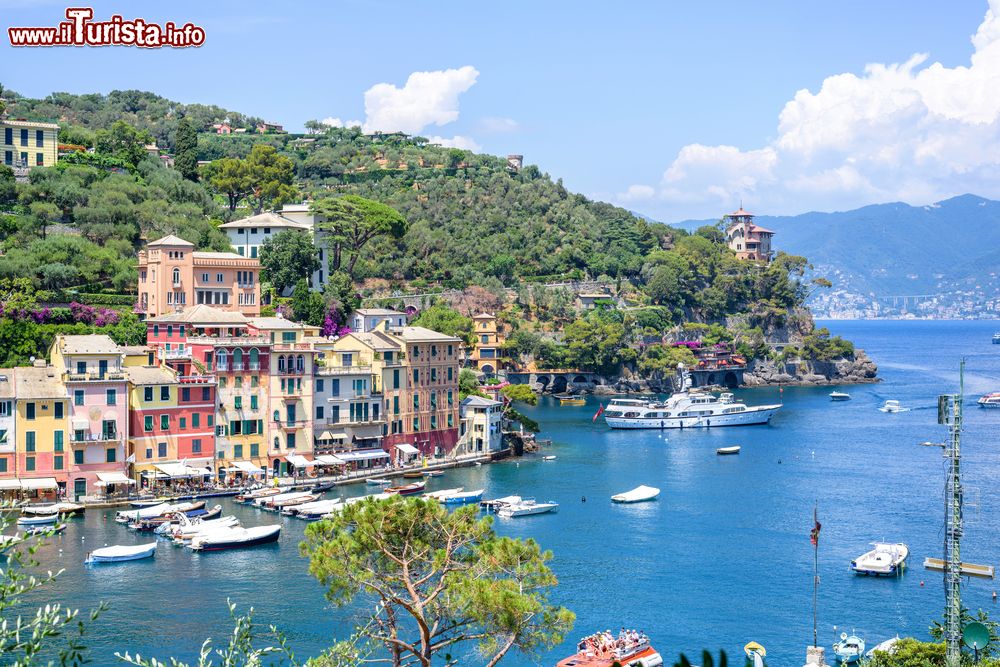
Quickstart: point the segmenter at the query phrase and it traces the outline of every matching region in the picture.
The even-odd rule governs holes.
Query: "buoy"
[[[581,502],[586,502],[586,497],[584,496],[581,497]]]
[[[778,463],[779,464],[783,463],[782,462],[779,458]]]
[[[924,587],[924,582],[922,579],[920,582],[920,586],[923,587]]]
[[[996,603],[997,601],[997,592],[995,591],[993,591],[992,596],[993,602]]]

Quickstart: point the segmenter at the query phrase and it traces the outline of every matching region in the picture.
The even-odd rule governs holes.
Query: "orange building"
[[[172,234],[161,239],[148,243],[146,249],[139,252],[138,281],[138,309],[148,317],[155,317],[202,304],[225,310],[236,311],[248,316],[260,315],[260,262],[255,258],[248,258],[232,252],[216,252],[194,251],[195,245]]]
[[[505,336],[501,325],[499,325],[496,316],[488,313],[481,313],[473,317],[476,340],[468,358],[471,365],[487,375],[494,375],[502,369],[503,355],[502,347],[505,341]]]
[[[736,254],[739,259],[763,262],[769,262],[773,255],[772,246],[773,231],[756,225],[753,221],[754,215],[744,210],[742,206],[736,212],[725,215],[726,225],[726,240],[728,245]]]

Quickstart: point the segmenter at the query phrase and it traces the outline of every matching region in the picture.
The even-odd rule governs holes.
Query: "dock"
[[[994,566],[962,562],[960,565],[960,574],[967,576],[973,576],[982,578],[993,579],[995,572]],[[945,563],[944,559],[926,557],[924,561],[924,568],[936,571],[944,571]]]

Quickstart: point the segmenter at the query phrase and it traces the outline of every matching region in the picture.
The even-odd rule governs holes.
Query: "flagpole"
[[[813,647],[818,646],[817,621],[817,610],[818,588],[819,579],[818,574],[818,532],[815,540],[813,540],[814,550],[814,587],[813,604],[814,638]],[[814,506],[814,524],[818,526],[818,500]]]

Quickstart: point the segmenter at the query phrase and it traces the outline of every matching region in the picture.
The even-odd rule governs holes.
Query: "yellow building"
[[[494,314],[483,313],[473,317],[474,329],[476,340],[468,359],[473,367],[487,375],[494,375],[502,369],[503,353],[502,346],[505,341],[505,336]]]
[[[16,448],[14,460],[14,475],[19,479],[22,490],[45,492],[55,491],[57,487],[65,494],[68,475],[69,412],[66,389],[60,378],[61,370],[45,365],[45,361],[38,361],[33,367],[19,367],[15,369],[16,403]]]
[[[0,154],[5,165],[14,169],[17,177],[21,178],[26,177],[28,169],[38,166],[54,166],[58,158],[58,136],[59,128],[58,124],[0,118]]]

